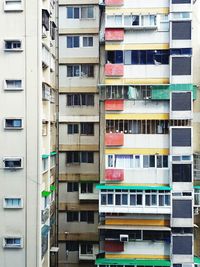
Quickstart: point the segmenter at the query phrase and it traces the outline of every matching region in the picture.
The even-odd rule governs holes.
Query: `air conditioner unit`
[[[120,235],[120,241],[123,242],[128,242],[129,240],[129,236],[127,235]]]

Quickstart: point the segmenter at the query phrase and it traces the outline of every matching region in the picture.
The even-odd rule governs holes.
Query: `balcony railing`
[[[106,169],[105,172],[105,180],[108,181],[123,181],[124,179],[124,170],[122,169]]]
[[[108,146],[123,146],[124,144],[124,134],[122,133],[106,133],[105,136],[105,145]]]
[[[123,41],[124,39],[124,30],[122,29],[106,29],[105,32],[105,40],[108,41]]]
[[[108,76],[114,76],[119,77],[124,75],[124,65],[122,64],[109,64],[111,63],[105,65],[105,75]]]
[[[124,0],[105,0],[105,5],[108,6],[120,6],[124,4]]]
[[[106,100],[105,103],[105,110],[110,111],[123,111],[124,109],[124,100]]]

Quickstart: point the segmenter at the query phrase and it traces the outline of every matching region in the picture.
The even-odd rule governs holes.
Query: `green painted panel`
[[[42,157],[42,159],[46,159],[50,156],[47,154],[43,154]]]
[[[170,92],[173,91],[193,91],[193,99],[196,99],[197,92],[197,88],[195,85],[191,84],[173,84],[169,85],[155,85],[151,86],[152,90],[152,100],[169,100],[170,96]]]
[[[50,156],[53,156],[57,154],[58,153],[54,151],[50,153]]]
[[[50,191],[52,192],[56,190],[56,186],[52,185],[50,187]]]
[[[50,191],[42,191],[42,197],[47,197],[52,193]]]
[[[111,185],[99,184],[95,187],[98,189],[111,189],[128,190],[169,190],[170,192],[171,188],[172,187],[166,186],[139,186],[123,185]]]
[[[200,258],[198,257],[194,257],[194,263],[199,264],[200,264]]]
[[[170,261],[166,260],[142,259],[110,259],[100,258],[96,260],[95,264],[98,265],[124,265],[135,266],[133,265],[140,266],[169,266],[171,265]]]

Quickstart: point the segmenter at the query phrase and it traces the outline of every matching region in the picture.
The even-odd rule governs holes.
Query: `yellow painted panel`
[[[134,219],[106,219],[105,221],[105,225],[134,225],[151,226],[168,226],[170,225],[170,221],[168,220],[154,220]]]
[[[169,114],[167,113],[157,113],[159,114],[153,113],[131,113],[133,114],[126,113],[128,114],[124,113],[116,114],[117,113],[113,114],[106,114],[105,117],[106,120],[168,120],[169,118]]]
[[[149,78],[139,79],[135,79],[117,78],[106,78],[105,80],[105,84],[110,85],[128,85],[132,84],[145,85],[164,84],[169,84],[169,78],[164,77],[162,78],[155,78],[147,79]]]
[[[105,50],[148,50],[165,49],[169,49],[169,45],[168,43],[156,44],[150,44],[152,43],[143,44],[145,43],[141,44],[119,44],[115,43],[117,44],[106,44],[105,46]]]
[[[160,260],[167,259],[165,260],[169,259],[169,255],[155,255],[139,254],[107,254],[106,253],[105,258],[110,259],[155,259],[159,260],[160,258]]]
[[[165,7],[167,8],[120,8],[106,7],[106,14],[130,14],[132,13],[133,15],[140,14],[168,14],[169,12],[169,8]]]
[[[129,154],[146,155],[153,155],[157,154],[162,155],[169,155],[169,149],[150,148],[149,148],[115,148],[111,149],[107,149],[105,150],[105,154],[125,154],[123,155]]]

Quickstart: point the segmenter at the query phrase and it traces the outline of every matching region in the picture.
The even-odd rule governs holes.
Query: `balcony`
[[[106,169],[105,172],[105,180],[108,181],[123,181],[124,179],[124,170],[120,169]]]
[[[122,29],[106,29],[105,32],[105,40],[108,41],[123,41],[124,39],[124,30]]]
[[[122,6],[124,4],[124,0],[105,0],[105,5],[108,6]]]
[[[122,64],[109,64],[111,63],[105,65],[105,75],[108,76],[120,77],[124,75],[124,65]]]
[[[123,111],[124,109],[124,100],[106,100],[105,103],[105,110],[108,111]]]
[[[105,145],[108,146],[123,146],[124,144],[124,133],[106,133],[105,136]]]
[[[107,241],[109,240],[105,241],[105,246],[104,248],[105,252],[123,252],[124,250],[124,244],[123,242],[115,241]]]

